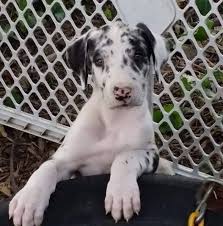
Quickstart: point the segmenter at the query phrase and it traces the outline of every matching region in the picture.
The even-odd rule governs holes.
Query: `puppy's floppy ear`
[[[156,75],[162,64],[166,63],[166,62],[168,58],[168,53],[164,39],[161,35],[156,34],[150,31],[150,30],[145,24],[141,23],[140,23],[136,25],[141,31],[141,34],[145,41],[147,46],[148,55],[150,56],[151,55],[153,62]]]
[[[82,89],[84,90],[86,87],[88,79],[88,74],[90,74],[91,68],[91,63],[89,59],[88,52],[88,39],[90,35],[90,32],[87,32],[87,33],[83,35],[74,42],[74,44],[67,49],[66,56],[68,64],[68,65],[73,71],[73,72],[79,76],[80,76],[81,84]]]

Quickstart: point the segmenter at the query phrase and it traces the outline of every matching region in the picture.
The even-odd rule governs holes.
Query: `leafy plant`
[[[15,108],[15,106],[10,97],[6,97],[4,101],[3,102],[4,105],[8,107]]]
[[[4,32],[7,33],[8,32],[10,28],[10,24],[9,23],[5,23],[3,24],[2,22],[1,26]],[[0,37],[1,37],[1,36],[0,35]],[[1,39],[0,38],[0,40],[1,40]]]
[[[204,81],[203,79],[202,86],[202,87],[205,92],[205,93],[207,96],[212,98],[213,97],[216,95],[217,89],[214,84],[212,80],[208,78],[207,77]]]
[[[160,126],[159,128],[160,132],[164,135],[165,135],[169,136],[167,135],[173,132],[172,131],[170,127],[167,122],[163,122]]]
[[[153,111],[153,121],[158,123],[162,120],[163,116],[163,115],[160,109],[158,108],[154,108]]]
[[[28,9],[24,14],[24,16],[28,24],[31,28],[35,26],[34,25],[36,24],[36,19],[34,15],[30,9]]]
[[[166,103],[168,104],[164,104],[163,107],[166,112],[170,112],[174,107],[174,104],[170,103]]]
[[[60,22],[64,19],[65,15],[65,13],[59,3],[55,3],[52,8],[51,10],[57,21]]]
[[[112,20],[112,18],[113,18],[111,9],[108,7],[106,7],[106,9],[104,11],[105,16],[109,19],[107,20]]]
[[[196,0],[196,4],[201,14],[204,16],[211,10],[211,6],[209,0]]]
[[[44,0],[48,3],[46,4],[51,4],[54,0]]]
[[[171,122],[173,125],[175,129],[180,129],[182,127],[183,123],[183,122],[178,112],[174,111],[170,116],[171,117],[169,117]]]
[[[203,89],[211,89],[211,80],[209,80],[208,78],[206,79],[202,82],[202,85]]]
[[[25,0],[16,0],[17,4],[21,10],[25,10],[24,9],[27,5],[27,1]]]
[[[181,80],[183,84],[187,91],[188,89],[188,91],[192,90],[193,86],[194,88],[195,83],[195,79],[191,76],[185,73],[181,76]]]
[[[197,41],[204,41],[208,39],[207,33],[206,32],[204,28],[202,27],[200,27],[195,31],[194,36]]]
[[[111,21],[117,14],[117,12],[114,6],[111,1],[107,1],[103,6],[102,9],[104,13],[107,18],[107,19]]]
[[[16,27],[19,32],[20,36],[22,36],[26,37],[26,36],[28,33],[27,29],[22,21],[21,20],[17,23]]]
[[[191,82],[190,83],[186,77],[182,77],[181,80],[183,83],[185,88],[189,91],[193,88]]]
[[[20,91],[16,86],[15,88],[13,88],[12,92],[11,90],[12,95],[16,102],[20,104],[23,100],[24,99]]]
[[[208,18],[207,18],[205,22],[206,22],[206,24],[210,31],[211,30],[212,30],[214,26],[214,21]]]
[[[219,84],[223,84],[223,71],[222,71],[218,69],[219,70],[214,71],[213,73],[215,78]]]

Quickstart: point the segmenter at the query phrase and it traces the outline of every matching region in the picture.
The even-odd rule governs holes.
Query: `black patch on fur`
[[[121,38],[126,37],[124,36],[128,36],[130,35],[126,32],[124,32],[121,34]]]
[[[152,173],[155,173],[158,167],[159,163],[159,156],[155,151],[155,154],[153,160],[153,166]]]
[[[104,83],[103,81],[102,86],[105,87],[105,82]]]
[[[135,50],[135,51],[133,58],[134,63],[135,63],[140,70],[141,70],[145,67],[143,66],[148,64],[148,58],[146,56],[145,54],[144,56],[142,52],[142,55],[138,56],[140,55],[136,56],[138,55],[134,55],[137,54],[137,51],[141,51],[138,47],[138,50]]]
[[[124,56],[123,57],[123,64],[126,66],[128,62],[127,58]]]
[[[111,51],[111,55],[115,54],[114,53],[112,49]]]
[[[79,76],[81,75],[85,85],[87,84],[88,76],[91,72],[91,62],[89,58],[89,52],[88,54],[89,49],[93,49],[94,47],[95,42],[94,41],[90,42],[88,41],[89,33],[86,38],[84,37],[77,40],[74,43],[71,47],[69,47],[67,51],[68,55],[68,62],[70,67],[72,68],[73,72]]]
[[[108,65],[106,65],[105,69],[107,74],[108,73],[110,72],[110,69]]]
[[[135,47],[139,47],[141,45],[141,41],[136,37],[132,36],[130,36],[128,40],[130,44],[131,45]]]
[[[142,84],[142,89],[145,90],[145,83]]]
[[[95,50],[96,44],[96,40],[90,38],[90,32],[89,32],[86,37],[83,37],[75,41],[73,45],[70,47],[69,47],[67,51],[68,55],[68,62],[73,71],[73,73],[78,75],[79,76],[81,75],[85,83],[85,85],[87,85],[88,75],[92,73],[92,63],[90,59],[90,56],[92,56]]]
[[[110,26],[109,25],[105,25],[101,27],[101,30],[104,32],[108,32],[110,30]]]
[[[134,35],[130,35],[128,39],[128,41],[132,48],[132,50],[127,49],[126,51],[128,54],[132,62],[131,65],[134,71],[138,72],[138,71],[143,69],[143,66],[148,64],[148,60],[147,53],[145,47],[146,47],[144,43],[143,44],[143,39],[140,38]],[[136,67],[132,65],[134,65],[134,64],[137,66],[138,70],[136,70]]]
[[[143,168],[141,162],[139,160],[140,170],[144,169]]]
[[[126,159],[125,163],[128,164],[128,161]]]
[[[138,74],[139,70],[134,61],[133,60],[130,64],[131,68],[136,72],[137,72]]]
[[[124,31],[121,35],[121,41],[122,43],[126,42],[129,36],[129,33],[125,31],[125,33]]]
[[[124,24],[120,19],[120,22],[119,20],[117,24],[120,29],[124,28],[125,26],[126,28],[126,24]]]
[[[96,40],[95,39],[91,39],[89,38],[87,42],[88,49],[88,53],[91,55],[92,55],[96,47]]]
[[[136,78],[134,77],[131,79],[136,80]]]
[[[144,68],[143,73],[144,79],[146,77],[148,73],[147,68]]]
[[[113,40],[108,38],[105,42],[106,43],[102,44],[101,48],[102,46],[102,48],[105,47],[110,46],[114,43]]]
[[[124,51],[129,55],[130,55],[131,51],[132,50],[128,48]]]
[[[101,42],[104,37],[104,36],[103,32],[98,38],[99,42]]]
[[[67,53],[68,51],[68,61],[69,65],[73,70],[75,73],[80,74],[84,69],[84,64],[86,55],[85,51],[86,45],[86,40],[82,38],[78,40],[72,45],[72,46],[68,48]]]
[[[113,44],[115,42],[111,39],[107,39],[106,45],[107,44],[109,46]]]
[[[107,33],[108,32],[102,32],[102,33],[98,38],[100,44],[102,41],[107,39],[108,38]]]
[[[150,161],[149,158],[146,157],[145,159],[147,168],[149,168]]]
[[[139,23],[140,24],[137,24],[138,29],[139,27],[139,33],[144,40],[145,42],[147,53],[148,58],[150,59],[151,54],[152,56],[153,61],[155,64],[155,58],[154,49],[155,43],[155,39],[152,33],[145,24],[141,23]]]
[[[121,22],[123,21],[119,18],[118,18],[114,21],[117,22]]]

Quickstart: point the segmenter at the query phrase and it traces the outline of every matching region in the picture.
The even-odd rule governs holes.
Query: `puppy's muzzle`
[[[116,100],[121,101],[125,101],[130,100],[130,99],[132,95],[132,88],[127,86],[126,87],[118,86],[114,86],[113,93]]]

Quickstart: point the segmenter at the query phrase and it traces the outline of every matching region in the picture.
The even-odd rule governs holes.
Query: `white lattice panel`
[[[1,72],[0,85],[0,106],[1,104],[0,119],[1,123],[27,131],[54,141],[60,142],[66,133],[68,127],[76,117],[87,98],[87,92],[84,93],[80,88],[79,80],[75,80],[71,72],[66,65],[63,59],[67,46],[71,45],[74,39],[92,27],[108,23],[114,19],[117,14],[115,9],[110,1],[96,1],[88,0],[82,1],[66,0],[62,1],[50,0],[40,0],[28,1],[24,0],[12,1],[2,0],[0,4],[1,8],[0,25],[0,68]]]
[[[119,16],[112,2],[104,0],[36,0],[32,1],[20,0],[1,0],[0,7],[0,123],[41,136],[54,141],[60,142],[66,133],[68,127],[75,118],[91,93],[91,85],[86,92],[81,91],[79,78],[74,78],[65,63],[63,57],[67,46],[71,44],[75,38],[94,26],[100,26],[105,23],[110,23]],[[207,173],[219,178],[223,178],[223,27],[223,1],[214,0],[176,0],[176,19],[172,26],[165,33],[171,53],[168,63],[162,70],[160,80],[155,82],[154,97],[154,121],[157,141],[161,154],[173,161],[176,168],[181,168],[179,164],[190,167],[192,175],[197,175],[201,172]],[[200,1],[205,1],[205,8],[201,6]]]

